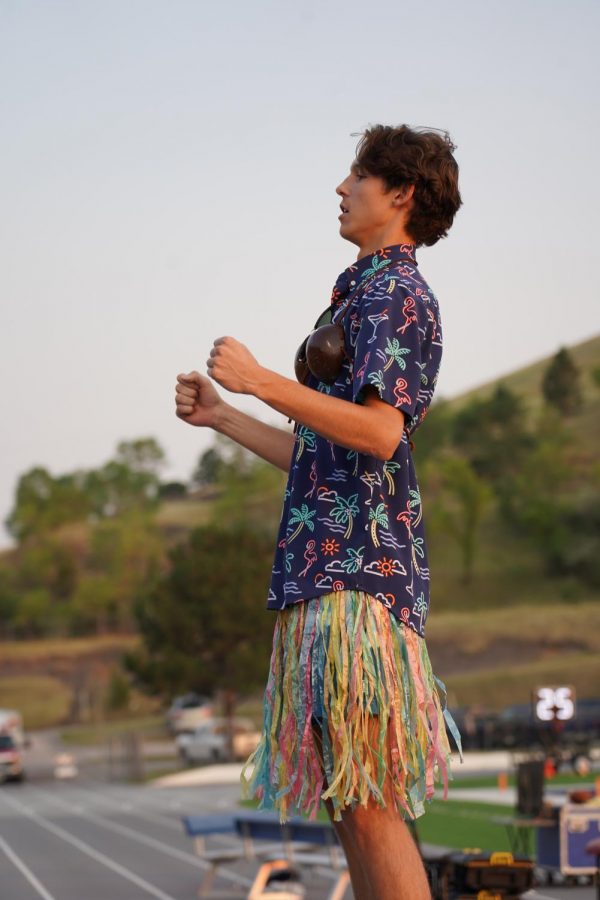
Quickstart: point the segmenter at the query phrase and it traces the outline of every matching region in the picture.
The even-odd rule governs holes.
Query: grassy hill
[[[434,580],[432,587],[432,607],[435,611],[490,608],[508,605],[569,604],[600,599],[600,592],[585,587],[577,580],[570,578],[549,578],[539,558],[528,544],[516,534],[512,535],[494,516],[489,516],[482,525],[474,576],[471,584],[465,585],[460,577],[456,544],[449,534],[428,531],[431,568]],[[580,410],[563,422],[569,441],[569,458],[574,472],[582,468],[596,472],[596,481],[600,475],[600,387],[595,383],[592,372],[600,367],[600,335],[568,349],[580,370],[583,401]],[[551,358],[545,358],[494,381],[486,383],[447,401],[448,408],[453,414],[473,400],[489,397],[500,382],[521,398],[530,423],[534,424],[542,410],[543,398],[541,387],[543,374]],[[575,476],[574,490],[584,495],[590,487],[581,476]],[[427,515],[427,494],[424,490],[425,517]]]
[[[541,404],[541,386],[543,374],[552,357],[544,357],[527,366],[513,371],[477,386],[453,398],[452,403],[461,404],[466,400],[475,397],[489,396],[500,380],[512,390],[527,398],[533,410]],[[597,387],[593,385],[592,371],[600,365],[600,334],[578,344],[567,347],[574,359],[581,372],[581,383],[585,399],[592,401],[600,401],[600,395]]]
[[[593,370],[600,368],[600,334],[585,341],[567,348],[572,356],[580,371],[583,400],[582,409],[574,415],[571,424],[572,429],[585,449],[592,451],[597,460],[600,443],[600,387],[594,383]],[[543,404],[542,377],[552,357],[545,357],[529,365],[482,384],[449,400],[449,407],[455,411],[472,399],[489,397],[500,382],[524,399],[528,414],[533,417],[538,414]]]

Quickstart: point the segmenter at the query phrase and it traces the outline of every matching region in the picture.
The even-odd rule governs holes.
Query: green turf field
[[[492,821],[494,817],[511,815],[511,808],[504,805],[493,805],[475,802],[434,800],[428,805],[425,815],[417,820],[416,826],[419,839],[424,842],[460,849],[476,849],[495,851],[507,851],[511,849],[505,827]]]

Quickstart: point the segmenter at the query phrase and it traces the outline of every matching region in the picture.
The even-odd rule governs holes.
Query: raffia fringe
[[[424,802],[434,796],[434,781],[442,782],[447,797],[450,749],[444,722],[448,723],[460,749],[460,737],[445,705],[445,687],[433,674],[424,639],[391,615],[381,602],[363,592],[343,591],[299,603],[277,614],[270,673],[265,693],[262,741],[245,765],[241,778],[245,793],[259,798],[261,808],[279,809],[282,822],[296,812],[314,817],[322,799],[331,799],[336,819],[348,806],[366,805],[370,798],[384,806],[384,785],[390,774],[395,804],[405,818],[416,818],[424,812]],[[322,755],[315,737],[313,716],[321,721]],[[375,713],[379,727],[372,728]]]

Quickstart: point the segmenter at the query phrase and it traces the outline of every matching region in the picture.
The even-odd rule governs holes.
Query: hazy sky
[[[505,0],[368,4],[347,0],[263,0],[210,3],[198,0],[0,0],[0,208],[2,465],[0,472],[0,517],[6,518],[19,474],[38,464],[56,474],[106,462],[118,441],[152,434],[163,444],[171,464],[164,477],[187,478],[211,435],[185,425],[173,416],[175,374],[203,366],[214,337],[230,333],[247,344],[263,364],[291,376],[294,351],[324,306],[337,274],[355,259],[355,248],[338,237],[338,199],[334,191],[354,156],[355,133],[376,122],[447,127],[457,144],[464,205],[447,240],[418,254],[420,266],[440,300],[446,349],[437,393],[448,397],[600,331],[597,246],[600,4],[595,0]],[[276,423],[277,414],[244,397],[239,404]]]

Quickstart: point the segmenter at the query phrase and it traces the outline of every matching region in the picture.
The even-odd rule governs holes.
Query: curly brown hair
[[[370,174],[381,177],[389,190],[414,184],[413,204],[406,224],[407,230],[418,246],[431,246],[441,238],[446,237],[455,215],[462,203],[458,185],[458,166],[452,154],[455,147],[447,133],[424,129],[414,129],[406,125],[392,126],[376,125],[367,129],[362,135],[356,148],[356,164]]]

